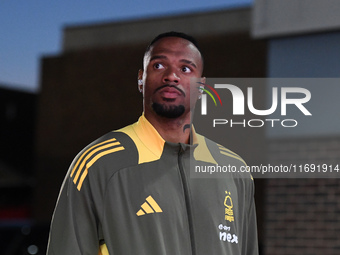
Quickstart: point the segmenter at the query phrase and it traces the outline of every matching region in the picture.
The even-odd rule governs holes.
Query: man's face
[[[190,89],[190,82],[191,78],[200,78],[202,74],[203,65],[200,53],[196,47],[190,42],[184,39],[176,37],[165,37],[156,42],[151,48],[144,58],[144,69],[140,76],[142,76],[143,83],[144,109],[146,115],[152,112],[160,116],[170,118],[177,118],[188,113],[194,108],[194,104],[190,105],[190,90],[193,89],[194,94],[198,96],[198,84],[193,84]],[[191,100],[195,102],[196,100]]]

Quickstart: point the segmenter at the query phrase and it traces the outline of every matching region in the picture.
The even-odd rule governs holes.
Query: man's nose
[[[171,69],[168,70],[164,73],[163,80],[164,83],[170,83],[168,82],[178,83],[180,82],[180,78],[178,74],[176,74],[175,70]]]

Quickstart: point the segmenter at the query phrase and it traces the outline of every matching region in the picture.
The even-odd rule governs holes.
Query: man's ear
[[[203,92],[203,90],[202,89],[204,88],[204,85],[206,81],[206,78],[205,77],[201,77],[200,80],[200,86],[198,87],[203,88],[201,89],[199,89],[199,94],[200,92],[199,98]]]
[[[143,90],[143,70],[141,69],[139,69],[138,74],[138,89],[142,94]]]

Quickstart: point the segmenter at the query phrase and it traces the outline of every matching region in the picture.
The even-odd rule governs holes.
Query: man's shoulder
[[[106,134],[89,144],[81,151],[78,154],[73,161],[69,169],[68,175],[79,191],[81,190],[83,183],[87,183],[89,179],[98,181],[101,180],[106,180],[115,173],[121,169],[137,164],[138,160],[138,154],[133,142],[127,135],[121,132],[112,131]]]
[[[218,143],[204,136],[197,134],[197,137],[202,150],[207,147],[207,149],[216,161],[219,161],[216,163],[228,161],[236,162],[239,164],[246,165],[246,164],[242,157],[233,151]]]
[[[101,155],[114,154],[117,152],[123,152],[120,155],[128,153],[131,158],[132,154],[136,153],[136,147],[134,142],[129,135],[119,130],[115,130],[110,132],[109,132],[100,137],[91,143],[83,149],[83,153],[85,151],[91,150],[89,151],[94,151],[94,150],[98,152],[100,151]]]
[[[129,136],[122,132],[116,131],[112,131],[102,136],[94,141],[88,145],[82,150],[78,154],[75,158],[72,164],[75,169],[81,165],[90,168],[96,165],[110,165],[116,168],[121,168],[130,164],[133,164],[133,162],[138,162],[138,154],[135,145],[133,141]]]
[[[133,148],[133,142],[131,138],[123,132],[119,130],[115,130],[105,134],[92,142],[83,149],[82,151],[86,150],[90,148],[101,146],[101,147],[105,146],[105,148],[111,147],[109,145],[110,144],[116,146],[123,146],[128,148],[132,146]]]
[[[213,164],[218,165],[221,167],[225,167],[232,170],[232,174],[233,172],[236,176],[248,179],[253,179],[251,175],[247,170],[247,165],[244,159],[240,155],[220,144],[208,138],[201,135],[197,135],[198,140],[199,140],[200,154],[204,156],[206,160],[209,156],[206,155],[211,155],[209,161],[203,160]]]

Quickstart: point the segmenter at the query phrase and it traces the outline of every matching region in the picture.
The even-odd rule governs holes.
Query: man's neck
[[[188,115],[189,117],[169,118],[163,117],[157,116],[159,115],[147,114],[146,112],[145,116],[147,119],[153,126],[158,132],[163,139],[168,142],[177,143],[184,143],[188,144],[189,142],[191,126],[190,125],[190,112]]]

